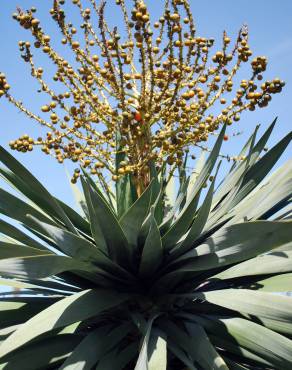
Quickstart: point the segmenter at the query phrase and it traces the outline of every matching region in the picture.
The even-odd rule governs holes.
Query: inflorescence
[[[21,26],[31,32],[35,42],[19,41],[19,47],[23,60],[30,66],[31,74],[40,84],[40,91],[47,94],[48,101],[39,114],[33,113],[12,95],[4,73],[0,74],[0,95],[6,98],[29,117],[48,129],[46,136],[33,139],[27,134],[9,143],[11,148],[23,152],[31,151],[36,146],[40,146],[45,154],[52,154],[61,164],[67,158],[96,175],[105,184],[106,174],[110,173],[113,181],[128,173],[146,186],[149,175],[149,164],[152,160],[158,168],[165,162],[173,169],[181,165],[190,147],[206,141],[224,122],[229,125],[240,120],[241,113],[247,110],[253,111],[258,107],[267,107],[273,94],[281,92],[284,82],[277,78],[271,81],[262,81],[268,60],[262,55],[251,60],[252,52],[248,44],[248,29],[243,27],[233,45],[224,31],[221,50],[213,52],[214,40],[198,36],[188,0],[165,0],[163,15],[156,21],[152,22],[146,3],[135,0],[132,8],[122,0],[115,1],[122,14],[127,31],[121,37],[116,26],[111,30],[105,18],[105,1],[97,4],[96,0],[89,0],[88,8],[83,7],[84,1],[71,0],[79,10],[81,18],[80,26],[76,27],[69,21],[63,8],[65,0],[55,0],[50,13],[62,33],[61,43],[71,49],[75,56],[74,65],[59,54],[51,44],[51,37],[46,34],[35,15],[35,7],[27,11],[20,10],[12,16]],[[52,86],[44,80],[44,69],[35,65],[32,49],[39,49],[46,54],[55,67]],[[251,75],[236,86],[234,79],[241,65],[248,62],[251,66]],[[118,168],[114,167],[117,152],[125,155]],[[79,166],[74,173],[72,182],[76,182],[80,174]],[[216,104],[220,107],[218,114],[210,113],[216,111]],[[60,83],[60,90],[56,90],[56,83]]]

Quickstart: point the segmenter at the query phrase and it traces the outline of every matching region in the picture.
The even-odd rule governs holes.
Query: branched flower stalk
[[[40,90],[48,96],[48,103],[40,108],[40,113],[33,113],[10,93],[10,87],[4,74],[0,73],[0,94],[30,118],[48,129],[46,136],[35,139],[26,134],[10,143],[11,148],[21,152],[33,151],[34,146],[40,146],[43,152],[52,155],[62,164],[66,158],[78,164],[71,181],[75,183],[80,175],[80,166],[96,176],[103,186],[107,186],[109,174],[115,182],[126,175],[131,174],[139,196],[148,184],[150,177],[150,165],[154,164],[158,170],[166,163],[172,173],[182,165],[191,146],[200,146],[225,123],[231,125],[239,120],[242,113],[247,110],[253,111],[258,107],[267,107],[273,94],[281,92],[284,82],[277,78],[271,81],[262,81],[267,65],[267,59],[261,55],[251,60],[252,52],[248,44],[248,31],[246,25],[241,29],[233,45],[227,34],[223,33],[222,47],[217,51],[213,50],[214,40],[198,36],[188,0],[165,0],[163,13],[157,21],[152,21],[146,3],[138,1],[115,0],[127,30],[121,35],[115,26],[112,30],[106,20],[105,13],[106,3],[88,0],[88,7],[84,7],[85,1],[72,0],[73,6],[78,7],[81,21],[79,26],[74,26],[62,8],[65,0],[54,0],[50,13],[62,34],[61,43],[72,51],[77,62],[73,65],[52,46],[51,37],[45,32],[35,14],[35,8],[25,11],[19,9],[13,16],[20,26],[30,31],[35,42],[19,41],[19,47],[23,60],[30,66],[31,75],[39,82]],[[53,84],[44,80],[44,68],[35,66],[34,49],[39,49],[46,54],[56,69],[53,78]],[[248,61],[251,65],[251,75],[236,86],[234,80],[241,66]],[[123,158],[116,167],[116,159],[120,154]]]

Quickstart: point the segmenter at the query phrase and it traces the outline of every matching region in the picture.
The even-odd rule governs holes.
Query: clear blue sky
[[[272,121],[275,116],[279,116],[278,124],[270,143],[274,143],[291,130],[292,122],[292,0],[247,0],[243,2],[231,0],[209,0],[201,1],[191,0],[192,7],[197,27],[197,35],[205,37],[213,37],[219,41],[224,29],[233,38],[242,24],[248,24],[250,32],[250,45],[255,55],[267,55],[269,62],[266,78],[280,77],[286,81],[286,86],[282,94],[276,95],[268,108],[246,113],[238,125],[238,130],[243,130],[244,134],[238,138],[232,140],[225,145],[222,152],[236,154],[239,150],[241,145],[250,134],[257,123],[262,123],[262,131]],[[6,73],[14,94],[33,110],[38,111],[40,106],[45,102],[36,92],[36,86],[30,77],[28,69],[19,56],[17,44],[19,40],[29,40],[29,34],[23,30],[12,20],[11,15],[18,5],[26,9],[32,6],[38,7],[38,17],[49,34],[54,36],[56,29],[48,13],[53,1],[35,0],[2,0],[0,6],[0,43],[1,47],[0,70]],[[13,153],[19,159],[45,184],[52,193],[70,203],[72,198],[63,166],[58,165],[53,158],[44,155],[36,149],[32,154]],[[23,114],[19,113],[1,98],[0,105],[0,144],[8,149],[8,142],[26,132],[36,137],[39,129],[34,122],[28,120]],[[113,24],[118,21],[116,12],[111,10],[117,8],[109,6],[115,0],[108,0],[109,9],[107,13],[110,17]],[[155,0],[146,0],[153,10],[157,11],[163,1]],[[291,145],[283,157],[282,162],[291,156]],[[236,129],[230,128],[230,134]],[[46,67],[41,60],[40,65]],[[244,78],[250,74],[240,76]],[[68,4],[72,1],[67,0]]]

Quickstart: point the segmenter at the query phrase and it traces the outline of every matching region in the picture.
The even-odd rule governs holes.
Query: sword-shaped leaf
[[[0,370],[13,370],[17,369],[28,370],[37,370],[58,365],[66,358],[79,343],[82,337],[77,335],[64,334],[62,335],[58,335],[51,338],[44,339],[30,344],[24,348],[21,349],[17,352],[3,359],[0,364]]]
[[[100,226],[94,205],[93,205],[90,193],[90,188],[88,184],[83,177],[81,177],[81,181],[86,201],[86,203],[88,210],[92,237],[94,238],[97,247],[104,251],[108,256],[109,252],[106,242],[106,241]]]
[[[223,290],[218,290],[196,293],[190,296],[203,299],[210,303],[243,313],[261,318],[265,318],[289,324],[292,320],[292,300],[290,297],[280,296],[270,293],[261,292],[245,289],[221,289]]]
[[[37,225],[38,229],[43,229],[46,235],[49,235],[63,253],[79,261],[92,263],[106,271],[110,271],[114,274],[121,276],[127,279],[132,279],[131,275],[125,270],[106,256],[103,252],[88,240],[80,236],[75,235],[70,232],[51,225],[46,224],[39,221],[33,218],[33,222]]]
[[[205,328],[207,332],[220,334],[223,339],[226,338],[234,342],[235,341],[241,346],[267,361],[275,368],[283,370],[290,370],[292,361],[292,341],[284,336],[277,333],[254,322],[240,318],[223,318],[212,316],[196,316],[195,320]]]
[[[109,255],[113,260],[122,264],[126,262],[130,254],[130,250],[128,242],[119,222],[117,218],[108,205],[96,191],[95,192],[89,184],[88,186],[89,196],[93,209],[95,218],[96,219],[92,221],[97,223],[100,230],[105,241]]]
[[[290,241],[292,236],[292,222],[286,221],[256,221],[232,225],[221,229],[208,238],[205,243],[200,245],[180,258],[180,260],[193,259],[178,270],[181,271],[200,271],[206,269],[210,269],[231,264],[249,259],[258,255],[276,248]]]
[[[136,191],[133,185],[131,177],[128,173],[127,175],[123,176],[117,180],[116,185],[116,193],[117,213],[119,218],[130,208],[132,204],[136,201],[137,197]],[[116,165],[116,174],[118,177],[118,172],[121,162],[125,160],[126,155],[121,144],[121,135],[118,130],[116,133],[116,146],[117,150],[115,167]]]
[[[132,249],[134,249],[137,245],[138,236],[141,229],[142,225],[146,218],[149,212],[151,198],[152,192],[152,182],[146,189],[143,193],[129,209],[126,212],[121,218],[119,222],[123,230]]]
[[[103,326],[95,330],[84,338],[79,345],[75,348],[73,352],[62,365],[59,370],[91,370],[96,363],[101,359],[103,355],[114,347],[128,334],[129,330],[129,324],[123,324],[118,326],[112,330],[107,326]]]
[[[23,245],[11,243],[0,242],[0,260],[8,258],[19,257],[31,256],[38,255],[46,255],[50,254],[50,252],[30,247]]]
[[[152,272],[153,274],[159,266],[162,260],[163,252],[160,234],[154,215],[154,209],[152,206],[151,213],[151,222],[149,232],[146,239],[145,243],[143,247],[141,259],[140,264],[140,272],[141,276],[151,276]]]
[[[148,363],[149,363],[148,352],[148,347],[151,334],[152,326],[154,321],[157,317],[159,315],[153,315],[148,321],[146,325],[146,330],[141,349],[138,358],[136,365],[134,370],[149,370]]]
[[[166,370],[167,368],[167,340],[166,336],[162,331],[155,329],[151,330],[151,334],[148,346],[148,370]]]
[[[46,212],[58,218],[74,233],[77,233],[72,223],[62,208],[55,199],[41,183],[19,162],[8,152],[0,145],[0,160],[14,175],[18,183],[15,185],[19,188],[17,189],[26,196]],[[22,179],[26,179],[24,183]]]
[[[0,232],[8,237],[33,248],[42,249],[46,249],[43,245],[32,238],[14,226],[9,224],[10,223],[3,221],[5,220],[0,220]]]
[[[46,333],[52,330],[66,326],[79,321],[83,321],[99,314],[105,310],[116,306],[123,302],[127,297],[116,292],[111,292],[98,289],[94,290],[86,290],[75,294],[65,298],[52,305],[38,314],[34,316],[23,325],[10,336],[7,339],[0,347],[0,358],[20,347],[42,334]]]
[[[27,216],[29,214],[44,222],[51,224],[55,224],[55,222],[44,214],[22,200],[0,188],[0,212],[5,215],[18,221],[23,223],[26,226],[30,227],[30,221]]]
[[[96,272],[101,272],[98,268],[73,259],[69,257],[54,255],[49,253],[45,255],[36,255],[21,257],[16,257],[1,259],[0,262],[0,275],[7,277],[15,277],[29,279],[40,279],[59,274],[65,271],[79,271]]]
[[[221,131],[215,144],[213,149],[195,183],[191,191],[191,194],[185,205],[168,231],[164,235],[162,239],[163,246],[166,250],[170,250],[176,243],[184,234],[188,229],[193,219],[194,210],[197,199],[198,201],[198,196],[203,186],[206,182],[211,173],[216,162],[218,158],[218,156],[224,136],[226,126],[224,126]]]
[[[212,276],[212,278],[227,279],[232,279],[240,277],[244,277],[260,275],[270,275],[284,273],[288,272],[292,272],[292,251],[288,251],[278,252],[275,250],[274,252],[253,258],[249,260],[240,263],[218,274]]]
[[[282,274],[257,281],[249,285],[247,283],[247,288],[251,288],[251,289],[256,287],[256,289],[261,291],[278,293],[279,292],[290,292],[292,289],[292,273],[288,273],[286,274]]]
[[[270,171],[275,164],[288,146],[292,139],[292,133],[289,133],[270,150],[258,161],[251,167],[244,177],[241,187],[241,191],[236,196],[233,203],[236,204],[240,202],[244,198],[263,180]]]
[[[188,251],[192,246],[201,233],[207,221],[211,207],[214,190],[216,176],[214,176],[211,185],[205,198],[200,208],[194,221],[185,237],[179,245],[175,249],[170,252],[171,259],[174,259]]]

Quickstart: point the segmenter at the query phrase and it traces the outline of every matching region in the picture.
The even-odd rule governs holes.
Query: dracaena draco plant
[[[43,50],[57,66],[56,80],[64,84],[66,91],[60,94],[52,91],[42,77],[42,70],[34,66],[30,43],[20,42],[23,58],[31,65],[32,73],[52,99],[42,110],[51,114],[49,122],[31,112],[14,98],[3,75],[1,94],[30,116],[51,129],[46,137],[35,141],[27,135],[11,143],[11,148],[26,152],[37,145],[60,160],[71,159],[82,166],[75,173],[72,186],[77,194],[80,211],[75,210],[54,196],[4,148],[0,147],[0,174],[21,196],[0,188],[0,284],[7,288],[0,296],[0,369],[125,370],[290,370],[292,365],[292,299],[282,294],[291,290],[292,272],[292,161],[287,162],[270,175],[271,170],[292,139],[291,132],[268,151],[266,145],[275,125],[275,121],[258,140],[256,128],[225,176],[219,174],[221,144],[226,138],[226,128],[244,110],[267,105],[272,93],[280,91],[283,83],[278,80],[265,82],[259,93],[255,81],[260,81],[266,62],[262,57],[252,62],[252,78],[242,82],[231,101],[217,117],[206,112],[218,99],[225,105],[225,93],[234,91],[232,80],[240,65],[250,57],[246,29],[241,30],[233,50],[228,54],[229,39],[224,33],[223,50],[213,56],[214,67],[207,67],[213,41],[196,36],[188,1],[167,1],[164,13],[151,31],[147,6],[136,2],[130,19],[124,1],[117,1],[124,15],[129,39],[123,42],[116,30],[110,31],[104,17],[104,5],[90,1],[91,8],[82,8],[84,2],[74,1],[81,11],[85,45],[75,41],[76,28],[67,22],[61,6],[65,1],[55,1],[51,12],[64,34],[62,43],[70,46],[80,66],[76,70],[55,51],[34,15],[35,9],[15,14],[16,20],[36,37],[35,47]],[[218,137],[207,159],[200,157],[193,172],[189,175],[187,154],[191,145],[199,145],[218,130]],[[115,180],[115,193],[108,188],[108,175]],[[93,12],[98,14],[98,36],[94,29]],[[177,193],[171,194],[172,185],[177,185]],[[99,54],[93,54],[90,48],[97,48]],[[180,174],[175,182],[174,173]]]
[[[20,198],[0,188],[0,214],[16,221],[11,224],[4,218],[0,218],[0,282],[2,286],[18,289],[17,294],[6,289],[0,298],[0,368],[14,370],[65,369],[126,370],[241,369],[290,370],[292,365],[292,298],[281,294],[291,290],[292,272],[292,223],[291,219],[292,173],[291,160],[264,179],[292,139],[291,132],[261,157],[262,152],[273,128],[274,122],[257,142],[253,133],[239,155],[247,158],[235,163],[218,188],[214,190],[218,168],[216,164],[225,126],[221,132],[211,153],[196,176],[181,176],[181,183],[173,205],[166,201],[170,186],[165,187],[165,175],[152,168],[150,183],[139,198],[136,194],[134,186],[128,179],[116,185],[119,189],[115,198],[108,197],[87,173],[81,176],[83,192],[78,195],[84,216],[50,194],[39,181],[4,149],[0,148],[1,176],[24,196]],[[115,209],[124,209],[120,216]]]
[[[248,31],[246,25],[240,31],[233,43],[224,31],[220,48],[214,51],[214,40],[197,35],[189,0],[167,0],[156,6],[164,8],[161,17],[151,20],[146,2],[117,0],[116,9],[110,8],[112,12],[118,13],[124,21],[122,30],[119,34],[118,27],[109,27],[105,15],[105,2],[73,0],[71,6],[76,6],[80,14],[80,23],[74,25],[66,14],[66,1],[55,0],[50,12],[63,37],[53,42],[36,17],[36,8],[25,11],[20,8],[12,17],[31,34],[34,41],[19,41],[19,47],[22,59],[28,64],[32,76],[39,84],[39,92],[47,95],[47,104],[41,107],[41,113],[34,113],[12,95],[9,84],[4,74],[0,74],[0,94],[44,128],[46,134],[35,139],[26,134],[10,142],[10,148],[22,152],[30,151],[38,145],[44,153],[53,155],[61,164],[68,159],[88,170],[106,189],[110,177],[115,181],[126,175],[131,175],[139,196],[150,182],[150,169],[149,162],[154,161],[159,171],[165,162],[171,167],[171,173],[181,166],[191,146],[200,146],[224,124],[230,125],[239,121],[242,113],[247,110],[253,111],[258,107],[266,107],[274,94],[280,92],[285,83],[279,79],[263,81],[263,74],[267,66],[267,60],[265,56],[252,57],[252,52],[248,43]],[[52,74],[35,62],[38,52],[45,54],[53,65]],[[238,71],[246,63],[250,64],[250,76],[237,82]],[[75,58],[72,62],[60,54],[58,42],[70,50]],[[71,181],[75,182],[80,176],[80,170],[78,165]],[[121,159],[118,169],[115,165],[117,153]]]

